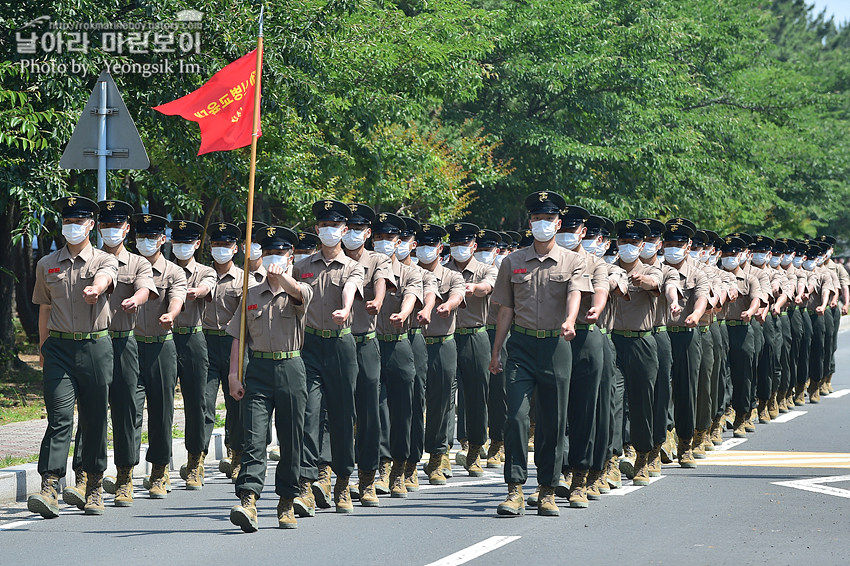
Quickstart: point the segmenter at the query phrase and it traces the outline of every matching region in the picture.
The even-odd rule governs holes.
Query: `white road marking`
[[[715,450],[711,452],[721,452],[726,451],[737,446],[746,442],[748,438],[732,438],[726,440],[720,445],[715,447]]]
[[[850,394],[850,389],[844,389],[840,390],[837,390],[830,394],[825,396],[821,396],[824,398],[839,398],[844,396]]]
[[[798,480],[779,482],[771,482],[776,485],[834,496],[850,499],[850,490],[822,485],[823,484],[850,481],[850,475],[834,476],[815,478],[803,480]]]
[[[618,489],[614,489],[610,491],[610,495],[617,495],[621,496],[629,494],[648,486],[636,486],[629,480],[623,480],[623,487]],[[650,477],[650,485],[666,477],[662,475],[657,477]]]
[[[452,481],[450,478],[445,485],[434,485],[428,484],[420,485],[420,491],[438,488],[473,486],[497,483],[505,483],[502,475],[492,475],[488,477],[486,476],[482,478],[468,481]]]
[[[425,566],[456,566],[461,565],[503,546],[521,538],[520,536],[493,536],[478,543],[431,563]]]
[[[10,530],[36,522],[46,520],[39,516],[40,517],[33,517],[5,524],[0,526],[0,531],[5,530]],[[59,512],[59,515],[64,515],[79,514],[75,509],[75,511],[67,510],[63,510]]]
[[[781,415],[776,418],[771,420],[771,423],[784,423],[794,419],[800,416],[807,414],[807,411],[803,411],[795,410]]]

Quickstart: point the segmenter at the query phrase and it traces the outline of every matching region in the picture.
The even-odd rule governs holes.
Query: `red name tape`
[[[314,276],[314,273],[303,273],[301,276],[301,278],[310,278]]]
[[[258,304],[254,304],[252,305],[248,305],[247,310],[255,310],[258,308]]]
[[[527,269],[524,268],[514,269],[513,272],[515,274],[523,274],[527,273]]]
[[[58,273],[62,270],[59,268],[53,268],[48,270],[48,273],[50,274],[57,273]]]

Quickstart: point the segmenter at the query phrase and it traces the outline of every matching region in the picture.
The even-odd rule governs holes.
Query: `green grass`
[[[32,455],[23,457],[19,457],[5,456],[0,459],[0,469],[2,469],[10,467],[24,464],[34,462],[38,460],[38,454],[34,454]]]
[[[221,428],[225,426],[225,416],[222,414],[216,414],[215,416],[215,420],[214,424],[215,428]]]

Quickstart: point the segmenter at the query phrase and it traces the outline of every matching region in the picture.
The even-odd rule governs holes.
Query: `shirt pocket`
[[[545,295],[547,300],[552,301],[556,301],[565,300],[567,295],[570,283],[570,275],[568,272],[561,270],[550,272],[547,283],[545,286]]]
[[[48,274],[45,277],[45,282],[50,292],[51,299],[62,298],[68,298],[68,292],[67,286],[68,280],[68,276],[66,272],[62,272],[58,273]]]

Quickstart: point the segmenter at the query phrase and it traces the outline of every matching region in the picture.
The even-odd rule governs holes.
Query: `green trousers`
[[[654,397],[652,406],[653,416],[653,444],[662,444],[666,439],[666,434],[668,429],[672,428],[673,422],[671,405],[673,400],[672,393],[672,372],[673,358],[671,342],[671,337],[667,331],[656,331],[654,335],[657,352],[658,369],[654,387]]]
[[[716,413],[717,382],[714,373],[715,360],[714,353],[714,339],[709,327],[700,327],[695,330],[698,336],[700,352],[701,352],[698,374],[695,419],[695,428],[702,430],[708,430]]]
[[[172,453],[172,433],[175,391],[177,376],[177,355],[173,339],[160,343],[139,343],[139,386],[144,389],[147,402],[148,424],[148,448],[145,460],[155,465],[169,465]]]
[[[713,349],[713,364],[711,376],[711,391],[713,418],[719,418],[725,411],[727,403],[723,374],[726,358],[723,342],[723,335],[724,331],[716,320],[709,327]]]
[[[786,392],[790,388],[792,381],[792,366],[791,362],[793,335],[792,324],[792,317],[790,313],[782,315],[778,319],[778,326],[781,332],[781,350],[780,354],[779,365],[776,370],[778,374],[778,391]]]
[[[614,361],[615,353],[609,335],[603,333],[601,342],[602,366],[596,412],[594,438],[594,446],[592,451],[590,468],[596,470],[603,469],[613,453],[614,421],[614,398],[615,386]]]
[[[355,392],[358,370],[356,346],[353,336],[349,334],[339,337],[324,338],[306,333],[302,352],[306,373],[307,395],[304,426],[304,444],[301,463],[301,477],[313,481],[318,480],[318,468],[321,451],[321,407],[324,399],[330,438],[331,466],[337,476],[349,477],[354,471],[355,456],[354,451]]]
[[[781,379],[781,361],[783,345],[782,318],[788,317],[777,316],[772,314],[768,317],[772,319],[771,344],[771,371],[770,375],[771,391],[771,396],[779,391],[779,386]]]
[[[569,343],[572,350],[572,365],[568,395],[567,426],[568,449],[564,462],[564,469],[586,470],[591,468],[597,440],[596,431],[599,421],[597,412],[604,368],[605,337],[597,327],[592,330],[577,330],[575,338]],[[606,437],[604,442],[606,446],[608,442]]]
[[[769,314],[766,318],[765,322],[761,324],[763,337],[763,346],[758,360],[756,377],[757,381],[756,390],[756,399],[764,401],[769,400],[773,388],[774,362],[775,332],[776,329],[772,315]]]
[[[488,437],[488,405],[490,382],[489,364],[491,349],[490,340],[485,330],[474,334],[455,334],[455,340],[457,344],[457,378],[459,389],[462,383],[463,391],[466,437],[471,444],[484,446]],[[460,421],[460,405],[457,410]]]
[[[207,449],[208,442],[205,441],[206,391],[207,380],[209,373],[209,363],[206,339],[202,333],[173,335],[177,354],[177,376],[179,380],[184,405],[185,423],[185,444],[188,454],[199,454]]]
[[[696,424],[697,391],[699,380],[699,372],[702,354],[701,337],[698,329],[691,329],[677,332],[668,332],[672,353],[672,367],[671,371],[672,385],[672,396],[674,407],[674,420],[677,435],[681,438],[686,439],[692,438]]]
[[[221,336],[205,334],[209,364],[204,391],[204,426],[202,442],[203,452],[209,453],[209,445],[212,433],[215,426],[216,406],[219,387],[223,390],[225,408],[225,445],[238,451],[242,451],[242,431],[240,411],[241,403],[230,396],[229,381],[230,356],[233,339],[230,335]]]
[[[280,460],[277,464],[275,474],[275,493],[282,498],[293,499],[299,494],[300,465],[304,435],[304,411],[307,400],[306,371],[301,357],[284,360],[250,359],[244,381],[245,395],[242,400],[243,423],[245,427],[244,446],[241,458],[241,469],[235,485],[236,495],[246,489],[260,497],[265,481],[267,466],[268,427],[274,411],[274,423],[280,445]]]
[[[813,332],[812,317],[805,309],[798,307],[802,325],[802,333],[799,345],[797,363],[797,372],[796,385],[803,385],[809,379],[810,369],[810,362]]]
[[[355,450],[355,458],[359,470],[370,471],[379,469],[379,453],[381,436],[380,407],[381,357],[378,340],[373,338],[356,344],[356,353],[358,372],[356,379],[355,398],[356,427]]]
[[[412,460],[411,433],[414,409],[414,389],[416,378],[415,362],[412,348],[409,339],[405,338],[399,341],[388,341],[380,343],[382,388],[386,393],[386,402],[389,423],[388,430],[389,457],[395,460]]]
[[[729,365],[732,384],[732,406],[738,415],[748,414],[752,407],[753,394],[752,385],[754,377],[754,367],[753,360],[755,348],[755,332],[751,325],[730,326],[726,325],[729,343]]]
[[[81,469],[89,473],[103,473],[107,468],[107,429],[109,388],[112,382],[113,362],[112,342],[109,337],[78,341],[47,337],[41,350],[44,357],[43,380],[43,389],[47,418],[47,426],[39,452],[38,471],[42,476],[49,473],[63,478],[66,473],[68,453],[70,449],[75,404],[79,403],[79,418],[80,442],[77,446],[82,446]]]
[[[617,363],[617,356],[616,349],[613,342],[613,337],[609,332],[608,336],[607,347],[610,353],[610,358],[613,388],[611,402],[611,450],[612,454],[619,456],[623,454],[624,444],[629,443],[630,437],[628,434],[625,417],[625,378]]]
[[[803,315],[805,311],[793,305],[788,309],[791,327],[791,345],[789,355],[790,356],[789,363],[791,377],[789,385],[787,389],[790,390],[796,385],[798,381],[797,377],[799,368],[800,349],[804,334],[804,330]]]
[[[565,442],[564,435],[567,425],[567,413],[572,365],[572,347],[559,336],[540,339],[520,333],[512,333],[507,345],[508,357],[504,366],[506,381],[507,413],[505,428],[505,455],[504,476],[506,483],[525,483],[528,475],[527,466],[530,420],[529,416],[533,394],[536,388],[535,463],[537,467],[537,479],[539,485],[554,487],[558,485],[564,461]]]
[[[429,454],[447,454],[453,442],[451,422],[452,410],[452,386],[455,380],[457,367],[457,344],[453,338],[441,343],[427,344],[428,359],[427,378],[425,390],[425,406],[426,410],[424,448]]]
[[[428,357],[427,347],[420,329],[419,332],[410,332],[410,338],[411,348],[413,352],[416,376],[414,381],[413,402],[413,408],[410,443],[411,447],[411,460],[419,461],[424,453],[425,421],[425,392],[427,379]]]
[[[839,303],[839,306],[834,307],[831,309],[833,317],[833,323],[832,346],[829,366],[827,369],[826,375],[832,375],[835,371],[835,355],[837,348],[838,335],[840,330],[841,307]]]
[[[721,375],[723,387],[723,401],[722,406],[725,413],[725,408],[732,405],[733,390],[730,363],[730,352],[729,327],[725,324],[720,326],[721,346]]]
[[[834,352],[833,346],[836,334],[835,319],[832,308],[828,307],[824,315],[824,349],[823,360],[822,379],[831,373],[830,368],[835,365],[833,356]]]
[[[763,324],[753,319],[750,324],[754,337],[754,350],[752,362],[753,368],[752,372],[751,391],[750,397],[751,403],[750,410],[757,407],[759,376],[759,370],[761,363],[761,358],[765,345]]]
[[[504,440],[504,429],[507,407],[505,393],[505,378],[504,371],[497,374],[490,374],[489,379],[488,412],[488,431],[491,442],[499,442]],[[495,328],[487,330],[490,341],[491,349],[490,353],[492,353],[492,346],[495,336]],[[507,358],[506,342],[507,338],[501,349],[501,358],[504,364]]]
[[[616,362],[624,377],[625,391],[628,406],[630,442],[638,452],[650,452],[660,435],[654,435],[654,422],[661,422],[654,410],[656,380],[658,376],[658,364],[656,336],[628,337],[615,334],[612,337],[616,352]],[[664,410],[665,418],[663,422],[666,424],[666,404]],[[666,438],[666,425],[663,434]]]
[[[824,364],[825,349],[826,327],[825,315],[819,315],[813,312],[809,314],[812,328],[812,333],[809,357],[809,373],[808,378],[813,382],[819,382],[824,376],[823,370]]]

